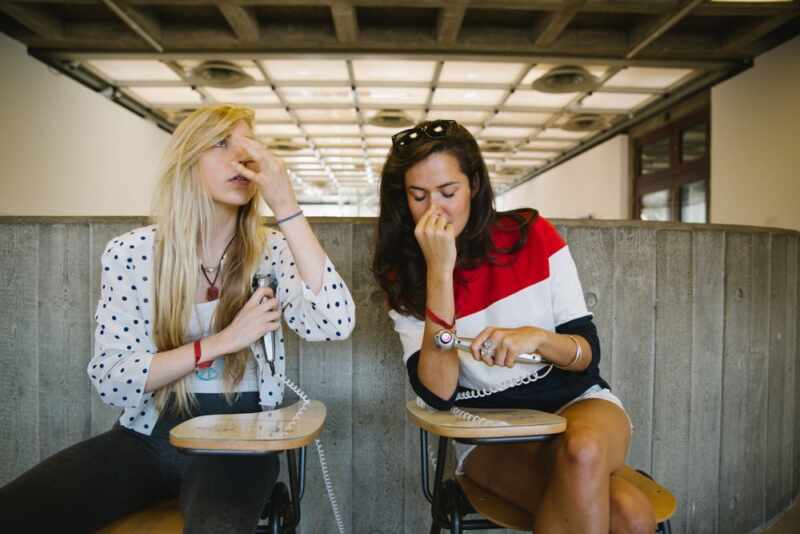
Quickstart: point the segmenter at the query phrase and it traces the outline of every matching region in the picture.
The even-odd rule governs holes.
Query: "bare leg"
[[[612,521],[611,515],[623,511],[630,512],[630,507],[613,506],[611,476],[614,471],[623,466],[630,436],[629,422],[623,411],[613,403],[596,399],[589,399],[573,404],[561,414],[568,419],[568,431],[550,443],[479,447],[467,458],[464,472],[476,483],[535,515],[535,532],[579,534],[592,533],[608,534]],[[632,486],[624,484],[613,484],[614,492],[621,488],[626,505],[647,506],[642,515],[648,517],[652,515],[646,498]],[[627,532],[631,517],[636,518],[638,514],[634,512],[613,520],[621,532]]]

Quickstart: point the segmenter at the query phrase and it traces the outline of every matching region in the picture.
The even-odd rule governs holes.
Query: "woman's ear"
[[[480,182],[480,178],[477,173],[471,178],[470,182],[470,186],[471,190],[470,195],[471,199],[474,199],[478,192]]]

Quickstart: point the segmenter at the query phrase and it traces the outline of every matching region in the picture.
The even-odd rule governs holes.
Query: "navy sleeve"
[[[588,343],[591,348],[592,354],[592,360],[583,373],[592,374],[599,374],[599,365],[601,354],[599,340],[596,327],[592,320],[592,316],[588,315],[561,324],[556,327],[556,333],[563,334],[569,334],[583,337]]]
[[[408,359],[406,363],[407,371],[410,383],[416,394],[427,404],[433,408],[439,410],[449,410],[454,404],[454,400],[456,393],[455,391],[450,399],[444,400],[426,388],[419,378],[417,370],[420,352],[416,350]]]

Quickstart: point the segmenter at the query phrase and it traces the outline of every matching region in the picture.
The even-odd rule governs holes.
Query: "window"
[[[709,113],[707,108],[701,111],[662,126],[633,140],[634,154],[634,218],[642,220],[667,221],[678,221],[690,223],[708,223],[709,205],[709,179],[710,175],[709,154]]]

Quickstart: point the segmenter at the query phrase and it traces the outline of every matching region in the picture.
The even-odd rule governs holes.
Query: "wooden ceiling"
[[[158,104],[142,94],[153,89],[183,88],[200,101],[218,101],[212,91],[196,84],[188,75],[191,64],[210,59],[233,61],[256,68],[255,101],[239,100],[264,112],[264,127],[295,132],[296,140],[307,147],[308,155],[297,155],[297,183],[318,185],[324,189],[308,195],[334,199],[351,193],[350,202],[369,197],[373,203],[382,149],[389,135],[368,125],[370,114],[384,108],[401,107],[417,120],[459,111],[476,116],[464,122],[483,144],[496,135],[509,135],[510,150],[488,164],[499,171],[492,179],[501,192],[512,188],[752,65],[753,58],[800,33],[800,0],[773,3],[697,0],[275,0],[0,0],[0,30],[26,45],[30,54],[171,132],[188,101]],[[601,70],[599,86],[555,105],[531,92],[529,79],[538,68],[549,65],[577,65]],[[536,146],[561,140],[548,138],[570,117],[587,111],[606,115],[608,126],[543,155],[531,152]],[[97,71],[97,61],[142,60],[168,67],[175,80],[122,79]],[[271,63],[289,60],[299,74],[320,60],[340,60],[344,75],[334,80],[282,79],[271,70]],[[685,70],[691,74],[662,88],[615,85],[616,76],[624,71]],[[516,65],[523,69],[506,80],[500,78],[501,67],[456,82],[446,77],[449,67],[465,69],[468,62]],[[404,60],[435,63],[431,76],[414,80],[389,71]],[[482,105],[442,101],[447,92],[499,92],[499,97]],[[647,93],[650,97],[643,104],[592,106],[605,91],[631,98]],[[400,106],[380,102],[380,88],[402,95],[423,91],[427,96]],[[375,58],[386,62],[386,78],[363,79],[358,69]],[[326,96],[353,89],[343,104],[313,99],[315,94]],[[349,124],[354,133],[335,138],[318,136],[334,127],[346,130]],[[547,113],[527,124],[507,120],[527,113]],[[298,88],[312,93],[312,102],[304,104]],[[354,118],[328,119],[321,115],[324,111]],[[340,169],[352,164],[356,169],[350,178]],[[523,125],[531,130],[519,135],[510,130]],[[533,98],[520,106],[523,93]]]
[[[357,0],[76,0],[18,0],[0,2],[0,29],[34,49],[133,52],[317,52],[351,51],[405,53],[424,52],[483,54],[508,54],[673,60],[727,60],[751,58],[799,31],[800,2],[720,2],[705,0]]]

